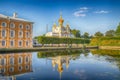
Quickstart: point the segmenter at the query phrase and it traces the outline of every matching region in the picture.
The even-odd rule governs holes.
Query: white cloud
[[[87,10],[88,12],[88,8],[86,7],[81,7],[80,10],[79,10],[75,12],[74,11],[74,16],[79,17],[85,17],[86,15]]]
[[[101,10],[100,11],[96,11],[93,13],[104,14],[109,13],[109,11]]]
[[[80,10],[88,10],[88,8],[86,7],[81,7]]]
[[[80,17],[85,17],[87,15],[83,13],[82,14],[79,10],[78,12],[74,12],[74,16],[78,17],[82,16]]]

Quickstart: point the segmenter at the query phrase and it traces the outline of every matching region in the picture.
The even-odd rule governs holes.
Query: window
[[[14,57],[10,57],[10,64],[13,65],[14,65]]]
[[[20,39],[21,38],[23,37],[23,31],[19,31],[18,35]]]
[[[23,25],[21,23],[19,26],[20,29],[23,29]]]
[[[11,40],[10,42],[10,46],[12,46],[13,48],[14,44],[14,40]]]
[[[6,41],[4,40],[2,40],[2,46],[4,47],[6,45]]]
[[[20,72],[22,70],[22,66],[19,66],[18,69]]]
[[[14,23],[10,23],[10,28],[15,28],[15,24]]]
[[[10,67],[9,70],[11,72],[15,71],[14,70],[14,67]]]
[[[5,68],[0,68],[0,73],[5,73]]]
[[[29,68],[28,64],[27,66],[26,64],[25,69],[28,70]]]
[[[27,64],[29,62],[29,58],[30,57],[26,56],[25,61]]]
[[[6,27],[7,26],[6,22],[2,22],[2,27]]]
[[[6,37],[6,30],[2,30],[2,37]]]
[[[29,30],[30,28],[30,26],[28,24],[26,27],[26,30]]]
[[[26,38],[29,38],[30,37],[30,33],[28,32],[26,32]]]
[[[26,41],[26,46],[29,46],[29,41]]]
[[[3,58],[1,60],[1,65],[5,65],[6,64],[6,60],[7,59]]]
[[[10,37],[13,38],[15,37],[15,31],[14,30],[10,30]]]
[[[21,55],[18,59],[18,63],[21,64],[22,64],[22,59]]]
[[[18,43],[19,47],[22,47],[22,42],[21,39]]]

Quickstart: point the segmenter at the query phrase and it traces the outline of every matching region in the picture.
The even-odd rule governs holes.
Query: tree
[[[95,33],[94,36],[97,37],[101,37],[105,35],[99,31]]]
[[[73,29],[72,31],[71,29],[71,33],[76,37],[80,37],[80,30]]]
[[[84,38],[89,38],[89,33],[87,32],[86,31],[83,35]]]
[[[119,25],[118,25],[116,30],[115,33],[116,36],[120,36],[120,22]]]
[[[115,35],[115,31],[113,30],[108,30],[110,31],[106,31],[105,36],[109,37],[113,37]]]

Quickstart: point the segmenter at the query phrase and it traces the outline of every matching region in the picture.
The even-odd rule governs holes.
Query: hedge
[[[43,44],[81,44],[86,43],[86,44],[90,43],[90,40],[89,39],[77,38],[65,38],[51,37],[40,36],[36,38],[38,42],[38,43]]]

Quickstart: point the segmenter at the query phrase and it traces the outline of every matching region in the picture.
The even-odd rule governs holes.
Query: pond
[[[83,50],[71,51],[67,50],[69,51],[65,51],[43,52],[31,52],[13,53],[1,53],[0,56],[0,80],[120,80],[120,51],[118,50]]]

